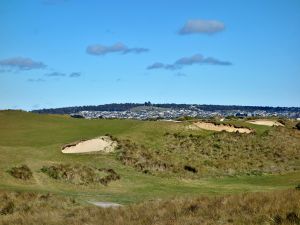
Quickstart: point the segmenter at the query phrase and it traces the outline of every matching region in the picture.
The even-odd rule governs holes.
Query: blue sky
[[[300,0],[294,0],[222,0],[148,1],[132,0],[120,1],[76,0],[0,0],[0,108],[30,109],[82,105],[94,105],[115,102],[129,102],[180,103],[291,106],[300,106]]]

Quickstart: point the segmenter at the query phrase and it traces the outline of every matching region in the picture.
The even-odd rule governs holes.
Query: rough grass
[[[123,224],[138,225],[184,225],[201,224],[205,225],[224,224],[248,225],[267,224],[271,225],[288,224],[300,224],[300,191],[294,190],[287,190],[264,193],[251,193],[213,197],[176,198],[169,200],[163,200],[147,201],[139,204],[135,204],[115,209],[104,209],[80,204],[71,198],[64,198],[49,194],[22,193],[10,192],[0,192],[0,225],[14,225],[43,224],[47,225],[58,224],[81,224],[92,224],[119,225]]]
[[[109,169],[101,168],[99,169],[82,165],[76,164],[77,165],[61,164],[57,164],[59,165],[43,166],[41,169],[42,172],[46,174],[50,177],[54,179],[61,180],[74,184],[84,185],[93,184],[102,184],[106,186],[109,182],[113,181],[118,180],[120,179],[120,175],[117,174],[113,169]]]
[[[143,145],[139,145],[128,140],[123,141],[119,141],[119,151],[118,158],[126,165],[130,165],[140,171],[155,174],[170,172],[182,176],[194,177],[221,176],[248,175],[257,175],[278,173],[295,171],[300,169],[299,165],[300,155],[300,138],[298,131],[281,127],[274,127],[272,130],[266,131],[262,134],[245,134],[222,132],[215,133],[208,136],[178,133],[165,133],[161,147],[156,149],[147,148]]]
[[[0,189],[4,190],[27,191],[42,193],[49,192],[67,196],[71,196],[80,201],[110,201],[123,204],[127,204],[144,201],[148,199],[169,198],[177,196],[188,197],[203,195],[219,195],[233,193],[279,190],[294,187],[300,183],[300,175],[299,170],[289,173],[284,172],[273,174],[266,174],[249,176],[247,175],[218,177],[209,175],[205,176],[199,175],[201,171],[196,164],[191,163],[184,157],[189,157],[193,160],[202,155],[187,148],[181,152],[178,146],[178,151],[168,153],[167,141],[172,143],[175,138],[170,135],[178,134],[187,137],[189,141],[190,135],[197,136],[206,143],[209,138],[214,139],[214,132],[198,130],[194,132],[185,128],[191,123],[187,122],[178,123],[158,121],[112,120],[79,120],[60,115],[41,115],[17,111],[0,111]],[[152,157],[149,161],[149,167],[160,165],[157,169],[149,170],[150,174],[142,173],[131,165],[124,165],[121,161],[116,159],[115,153],[105,154],[98,153],[88,154],[61,154],[61,148],[64,144],[83,139],[89,139],[101,136],[109,134],[121,140],[128,140],[138,146],[144,146],[143,154],[147,154]],[[111,168],[120,175],[121,179],[110,183],[106,186],[97,184],[79,185],[61,180],[53,179],[40,171],[43,166],[59,164],[79,165],[96,168]],[[28,180],[16,179],[6,172],[14,166],[24,164],[29,165],[33,177]],[[273,132],[274,128],[249,124],[250,129],[255,129],[257,135],[262,135],[266,131]],[[176,166],[180,171],[175,174],[172,170],[158,171],[165,168],[164,163]],[[277,165],[287,165],[292,168],[300,165],[300,163],[293,159]],[[285,127],[282,132],[299,131],[291,128],[297,123],[293,122],[290,127]],[[287,140],[291,141],[291,138],[283,136],[279,144],[283,145]],[[233,120],[232,123],[246,126],[242,120]],[[254,144],[255,149],[261,147],[259,137]],[[226,140],[233,141],[238,137],[229,135]],[[197,173],[188,170],[195,167]],[[278,138],[275,133],[273,137],[274,141]],[[282,152],[284,157],[289,153]],[[232,151],[233,155],[240,151]],[[225,146],[230,144],[221,142]],[[105,171],[98,171],[104,175]],[[167,132],[170,136],[164,136]],[[139,156],[141,152],[133,156]],[[233,162],[229,160],[227,165]],[[138,161],[142,161],[137,157]]]

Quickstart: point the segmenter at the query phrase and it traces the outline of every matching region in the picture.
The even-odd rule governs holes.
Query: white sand
[[[251,120],[253,121],[248,121],[248,123],[259,125],[270,126],[285,126],[277,121],[267,120]]]
[[[73,146],[63,148],[62,151],[64,153],[81,153],[96,152],[100,151],[105,152],[110,152],[114,151],[114,150],[117,145],[117,143],[116,142],[111,140],[110,138],[106,136],[101,136],[103,137],[95,138],[90,140],[82,141],[77,144]]]
[[[238,128],[232,127],[234,126],[219,124],[221,125],[216,125],[212,123],[204,122],[198,122],[194,123],[195,126],[202,129],[216,131],[222,131],[233,132],[246,133],[251,133],[252,131],[250,129],[246,128]]]

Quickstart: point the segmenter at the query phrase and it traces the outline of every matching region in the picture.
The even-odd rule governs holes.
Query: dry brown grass
[[[47,194],[0,192],[0,225],[6,225],[45,224],[49,225],[56,224],[81,224],[91,224],[119,225],[123,224],[138,225],[148,225],[153,224],[162,225],[168,224],[172,225],[213,224],[250,224],[267,224],[271,225],[288,224],[300,224],[300,191],[294,190],[281,191],[262,193],[251,193],[214,197],[202,197],[186,199],[158,200],[145,202],[115,209],[104,209],[91,206],[82,205],[69,198],[64,198]]]

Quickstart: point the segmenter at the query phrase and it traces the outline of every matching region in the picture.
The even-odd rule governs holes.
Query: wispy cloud
[[[29,82],[45,82],[45,80],[40,78],[36,79],[30,78],[26,80]]]
[[[137,54],[145,52],[147,52],[150,50],[146,48],[128,48],[122,52],[124,53],[122,54],[132,53],[136,53]]]
[[[35,61],[29,58],[21,57],[13,57],[15,58],[11,58],[0,60],[0,66],[13,69],[22,70],[41,69],[46,68],[46,66],[43,62]]]
[[[147,67],[148,70],[156,69],[160,69],[175,70],[180,69],[185,66],[196,64],[205,65],[220,65],[227,66],[232,65],[232,63],[228,61],[224,61],[211,57],[205,57],[200,54],[195,54],[195,55],[188,57],[183,57],[179,59],[172,64],[166,64],[159,62],[157,62]]]
[[[177,65],[173,64],[166,64],[159,62],[155,62],[157,63],[153,63],[153,64],[148,66],[147,68],[148,70],[157,69],[162,69],[173,70],[180,69]]]
[[[55,72],[51,72],[53,73],[49,73],[45,74],[45,76],[52,77],[59,77],[66,76],[66,74],[65,73]]]
[[[216,20],[203,20],[199,19],[197,20],[191,20],[187,21],[183,27],[179,30],[179,34],[181,35],[194,34],[198,33],[207,34],[213,34],[221,31],[224,30],[225,26],[224,23]]]
[[[64,77],[77,78],[81,76],[82,74],[79,72],[72,72],[68,74],[69,73],[56,72],[53,72],[49,73],[43,74],[48,77]]]
[[[134,48],[130,48],[125,45],[122,43],[117,43],[111,46],[106,46],[99,44],[90,45],[86,48],[86,52],[89,54],[94,55],[104,55],[109,53],[113,53],[117,52],[125,54],[129,53],[133,53],[137,54],[149,51],[149,49],[145,48],[136,47]]]
[[[219,65],[232,65],[232,63],[227,61],[223,61],[210,57],[205,57],[200,54],[197,54],[189,57],[185,57],[178,59],[175,63],[175,65],[183,66],[185,65],[202,64]]]
[[[81,73],[77,72],[72,72],[74,73],[70,73],[69,76],[69,77],[74,78],[80,77],[81,75]]]

